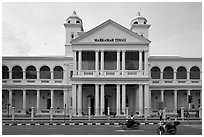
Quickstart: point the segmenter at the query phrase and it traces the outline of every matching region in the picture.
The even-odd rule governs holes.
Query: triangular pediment
[[[89,31],[83,34],[77,38],[71,41],[71,44],[110,44],[149,44],[150,42],[149,40],[137,34],[115,22],[111,20],[109,20],[105,22]]]

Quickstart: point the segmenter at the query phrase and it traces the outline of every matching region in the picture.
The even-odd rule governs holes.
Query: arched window
[[[170,67],[165,67],[163,71],[163,79],[173,79],[173,76],[174,72],[172,68]]]
[[[63,68],[60,66],[56,66],[54,69],[54,79],[63,79]]]
[[[190,71],[190,79],[200,79],[200,69],[197,67],[195,66],[191,68]]]
[[[9,79],[9,70],[7,66],[2,66],[2,79]]]
[[[14,66],[12,69],[12,79],[23,79],[23,72],[21,67],[19,66]]]
[[[51,74],[50,69],[48,66],[44,66],[40,68],[40,79],[50,79],[51,78]]]
[[[68,19],[68,23],[71,23],[70,19],[69,21]]]
[[[33,66],[28,66],[26,69],[26,79],[37,79],[37,72],[35,67]]]
[[[153,67],[151,70],[151,78],[154,79],[160,79],[160,69],[157,67]]]
[[[181,68],[180,66],[177,70],[176,76],[176,79],[187,79],[187,72],[186,68],[181,66]]]
[[[138,24],[137,20],[136,22],[135,20],[134,24]]]
[[[78,21],[77,19],[76,23],[80,23],[79,19]]]
[[[74,34],[71,34],[71,38],[74,39]]]

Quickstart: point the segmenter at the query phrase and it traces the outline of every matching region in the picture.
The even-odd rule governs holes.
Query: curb
[[[27,125],[25,126],[30,125],[38,125],[36,126],[45,125],[67,125],[69,126],[80,125],[84,126],[82,125],[116,125],[114,126],[118,125],[122,125],[124,123],[2,123],[2,126],[16,126]],[[160,123],[140,123],[140,125],[157,125]]]

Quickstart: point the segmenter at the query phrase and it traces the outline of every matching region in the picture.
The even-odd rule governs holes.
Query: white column
[[[149,108],[150,110],[149,103],[149,96],[150,98],[149,93],[149,85],[147,84],[145,84],[144,89],[145,87],[144,92],[145,90],[144,95],[144,100],[145,98],[144,106],[146,111],[145,114],[147,117],[149,114]]]
[[[176,70],[172,72],[175,74],[173,74],[174,78],[172,79],[176,80],[176,75],[177,71]]]
[[[12,78],[12,71],[9,71],[9,80],[13,79]]]
[[[23,78],[25,81],[26,77],[26,71],[23,70]]]
[[[160,79],[163,79],[163,70],[161,70],[160,75]]]
[[[82,51],[80,49],[78,52],[78,74],[81,75],[82,65]]]
[[[200,107],[202,107],[202,88],[200,91]]]
[[[143,85],[140,84],[139,87],[139,116],[142,116],[143,114]]]
[[[126,85],[124,83],[122,86],[122,110],[123,114],[125,114],[126,106]]]
[[[41,79],[40,78],[40,72],[41,71],[37,70],[37,80]]]
[[[99,67],[99,50],[96,50],[95,53],[95,65],[96,75],[98,75]]]
[[[27,90],[23,89],[23,112],[25,115],[26,111],[26,91]]]
[[[177,112],[177,90],[174,90],[174,110],[176,114]]]
[[[148,60],[149,54],[148,50],[145,50],[144,55],[145,53],[144,63],[144,67],[145,75],[148,75]]]
[[[127,51],[123,50],[122,51],[122,74],[125,75],[125,52]]]
[[[64,105],[63,106],[64,110],[68,108],[67,97],[68,99],[68,90],[66,89],[64,89],[63,98],[64,104],[63,102]]]
[[[164,90],[161,90],[161,102],[164,102]]]
[[[104,84],[101,84],[101,115],[105,115],[103,114],[104,110]]]
[[[188,109],[192,108],[191,107],[191,105],[188,100],[188,96],[190,95],[190,91],[192,91],[188,89],[187,92],[187,99]]]
[[[117,50],[117,75],[120,75],[120,50]]]
[[[77,109],[78,107],[78,111],[77,111],[79,116],[83,115],[82,114],[82,85],[80,84],[78,84],[78,91],[77,98],[78,96],[77,100],[78,104],[77,102],[78,106]]]
[[[54,91],[55,90],[51,89],[51,108],[54,108]]]
[[[40,112],[40,91],[41,90],[37,89],[37,113],[39,116]]]
[[[101,50],[101,75],[103,75],[104,71],[104,50]]]
[[[51,75],[51,81],[53,81],[54,77],[54,71],[52,71],[54,70],[50,71]]]
[[[117,100],[116,105],[116,110],[118,117],[120,114],[120,86],[121,85],[117,84],[117,97],[116,102]]]
[[[98,116],[99,114],[99,85],[97,84],[95,84],[95,115]]]
[[[187,70],[187,80],[190,80],[190,70]]]
[[[77,60],[76,55],[77,57],[76,52],[77,54],[76,50],[73,50],[73,75],[76,75],[77,73],[77,63],[76,58]]]
[[[144,51],[140,50],[139,53],[139,74],[142,75],[143,75],[143,70],[142,57],[142,52]]]
[[[76,115],[76,84],[72,84],[72,112],[75,117]]]
[[[9,99],[10,109],[12,106],[12,95],[13,91],[11,90],[9,90]]]

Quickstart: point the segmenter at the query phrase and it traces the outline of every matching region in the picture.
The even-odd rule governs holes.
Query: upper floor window
[[[187,79],[187,72],[186,68],[181,66],[181,68],[180,66],[177,70],[176,76],[176,79]]]
[[[157,67],[153,67],[151,70],[151,78],[154,79],[160,79],[160,69]]]
[[[78,21],[77,19],[76,23],[80,23],[79,19]]]
[[[173,79],[173,76],[174,72],[172,68],[170,67],[165,67],[163,71],[163,79]]]
[[[63,79],[63,68],[60,66],[56,66],[54,69],[54,79]]]
[[[200,69],[197,67],[195,66],[191,68],[190,71],[190,79],[200,79]]]
[[[137,20],[136,22],[135,20],[134,24],[138,24]]]
[[[40,68],[40,79],[51,79],[51,75],[50,68],[48,66],[44,66]]]
[[[12,79],[23,79],[23,71],[21,67],[19,66],[14,66],[12,69]]]
[[[9,79],[9,70],[7,66],[2,66],[2,79]]]
[[[37,72],[35,67],[33,66],[28,66],[26,69],[26,79],[37,79]]]

